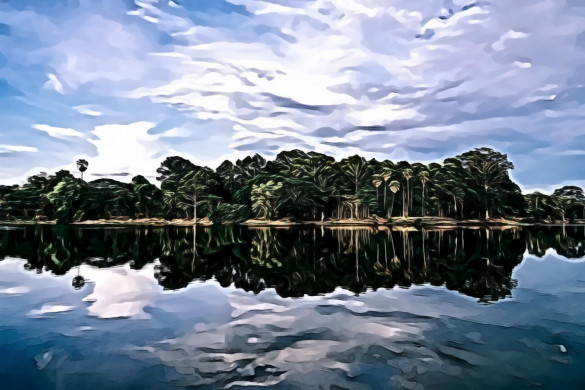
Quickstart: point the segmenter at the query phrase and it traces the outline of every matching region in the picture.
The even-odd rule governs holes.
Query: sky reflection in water
[[[203,388],[234,388],[273,385],[286,388],[426,388],[516,388],[520,387],[577,388],[585,385],[579,370],[585,363],[583,356],[585,273],[583,262],[583,228],[517,230],[400,232],[357,230],[287,230],[205,229],[197,232],[194,252],[192,229],[28,229],[0,230],[0,309],[3,314],[0,320],[0,375],[6,388],[173,388],[179,386],[199,386]],[[84,276],[86,284],[76,291],[70,283],[78,275]]]

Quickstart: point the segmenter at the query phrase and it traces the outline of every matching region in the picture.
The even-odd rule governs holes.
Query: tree
[[[133,189],[131,184],[124,183],[111,179],[98,179],[90,182],[91,189],[84,191],[84,198],[89,194],[97,194],[106,218],[119,217],[130,217],[135,214]],[[85,211],[85,207],[81,207],[79,211],[83,215]],[[82,205],[85,205],[85,199],[83,199]]]
[[[187,218],[193,217],[196,224],[198,217],[198,207],[203,206],[207,217],[219,201],[223,200],[225,195],[222,188],[219,175],[209,168],[197,166],[185,159],[180,157],[175,156],[165,159],[157,171],[160,176],[156,178],[161,181],[161,188],[163,195],[163,199],[168,217],[176,217],[183,216]]]
[[[208,212],[212,211],[211,205],[217,198],[213,187],[218,188],[219,184],[214,176],[214,172],[210,169],[206,167],[196,167],[196,169],[189,171],[183,176],[179,182],[177,193],[179,200],[179,204],[186,208],[190,205],[192,206],[194,223],[197,223],[197,208],[201,201],[202,200],[207,203],[207,208]]]
[[[336,172],[335,161],[332,157],[322,154],[314,152],[310,152],[306,155],[302,152],[297,156],[287,157],[286,162],[283,162],[283,171],[281,172],[284,182],[284,187],[294,186],[302,189],[312,205],[312,217],[316,219],[316,214],[317,210],[324,211],[330,197],[334,196],[335,188]],[[278,154],[281,158],[283,154]],[[291,177],[296,179],[291,181]]]
[[[555,204],[552,197],[542,193],[538,192],[533,192],[535,193],[525,195],[525,206],[526,204],[525,212],[536,221],[543,221],[547,219],[551,219],[556,213],[556,209]]]
[[[422,188],[421,201],[421,205],[422,209],[421,214],[424,218],[425,214],[425,188],[426,184],[429,180],[429,172],[427,171],[421,171],[419,174],[419,179],[421,182]]]
[[[216,170],[216,172],[219,176],[224,187],[233,195],[235,191],[235,187],[241,183],[240,176],[237,167],[230,161],[226,159]]]
[[[134,205],[136,214],[147,218],[151,218],[151,211],[159,209],[162,205],[162,191],[154,185],[150,183],[147,179],[140,175],[139,175],[132,178],[132,191],[134,195]]]
[[[374,177],[372,181],[372,185],[376,188],[376,203],[378,203],[379,199],[379,195],[378,190],[383,181],[380,177]],[[385,187],[384,188],[385,190]]]
[[[255,177],[266,165],[266,161],[263,157],[258,154],[253,155],[255,156],[249,156],[241,160],[236,160],[236,167],[237,175],[243,179],[243,180],[247,180]]]
[[[404,192],[403,190],[403,217],[408,217],[408,209],[409,209],[408,205],[410,200],[409,181],[413,176],[413,171],[409,168],[407,168],[402,171],[402,174],[405,180],[405,187],[406,191]],[[405,193],[406,195],[406,200],[405,197]]]
[[[359,217],[359,207],[361,204],[361,202],[358,196],[354,195],[347,195],[343,196],[343,204],[342,202],[343,207],[347,207],[350,211],[350,217],[353,219],[358,219]]]
[[[434,172],[434,180],[436,183],[436,187],[442,195],[447,195],[453,202],[454,217],[459,219],[458,212],[458,204],[461,204],[461,210],[463,207],[463,200],[467,194],[468,198],[476,195],[476,192],[469,188],[467,180],[470,176],[463,166],[461,160],[454,158],[448,158],[444,160],[444,165]],[[444,213],[440,205],[439,210],[440,214]],[[448,204],[444,199],[441,203]],[[462,210],[461,213],[461,218],[464,218]]]
[[[47,195],[47,199],[52,205],[55,211],[54,213],[58,223],[67,223],[72,221],[74,216],[79,209],[76,204],[80,197],[81,191],[81,187],[78,181],[71,176],[65,176]]]
[[[83,159],[78,159],[76,163],[77,165],[77,167],[81,174],[81,179],[83,182],[83,174],[87,169],[89,164],[87,160]]]
[[[181,181],[186,175],[195,170],[195,165],[182,157],[174,156],[165,159],[157,170],[158,175],[157,180],[161,181],[161,188],[163,195],[163,201],[165,206],[167,217],[178,217],[180,212],[186,213],[185,217],[188,217],[188,212],[185,212],[184,205],[177,194],[181,185]]]
[[[555,190],[552,195],[553,202],[554,202],[562,217],[563,222],[567,221],[566,220],[566,214],[569,209],[575,206],[585,206],[585,195],[583,191],[580,187],[574,186],[565,186]]]
[[[456,157],[462,162],[463,166],[482,188],[482,194],[485,214],[484,212],[485,219],[490,219],[488,203],[492,194],[494,187],[509,181],[508,170],[514,169],[514,164],[507,159],[507,155],[495,151],[489,148],[478,148]]]
[[[256,184],[252,186],[252,210],[256,213],[257,217],[268,220],[277,216],[279,207],[283,201],[283,183],[270,180],[266,183]]]
[[[389,161],[384,161],[382,164],[381,173],[380,171],[380,176],[383,180],[384,191],[383,200],[383,204],[384,212],[387,212],[387,200],[386,191],[393,173],[394,167],[394,165]]]
[[[389,183],[388,186],[393,195],[392,194],[392,199],[390,211],[388,214],[388,217],[391,217],[392,215],[393,208],[395,199],[395,196],[396,192],[400,190],[400,183],[397,181],[393,181]]]
[[[368,167],[367,162],[365,158],[355,155],[348,158],[341,160],[340,167],[343,173],[350,181],[354,186],[355,190],[354,195],[358,196],[358,190],[367,172]]]

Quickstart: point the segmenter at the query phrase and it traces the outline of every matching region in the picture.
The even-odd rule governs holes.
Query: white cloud
[[[45,87],[49,89],[52,89],[56,91],[61,94],[63,94],[63,85],[59,80],[55,74],[49,73],[47,76],[49,80],[45,83]]]
[[[77,110],[79,113],[90,116],[95,117],[101,116],[103,113],[97,108],[93,106],[89,105],[79,105],[79,106],[72,107]]]
[[[75,137],[83,137],[84,134],[76,130],[69,128],[64,128],[56,127],[44,124],[36,124],[32,126],[37,130],[42,131],[47,133],[51,136],[56,138]]]
[[[509,40],[525,38],[529,36],[530,35],[519,31],[510,30],[508,31],[502,35],[498,41],[493,44],[492,43],[492,48],[497,51],[502,51],[506,48],[505,43],[505,42]]]
[[[0,144],[0,153],[2,153],[6,151],[9,152],[38,152],[38,150],[36,147],[12,145]]]
[[[171,129],[166,131],[158,135],[159,138],[184,138],[188,137],[192,134],[189,130],[182,128],[173,128]]]
[[[160,162],[158,155],[164,151],[162,146],[158,141],[160,137],[148,133],[155,125],[155,123],[143,121],[129,124],[114,124],[97,126],[92,133],[95,138],[88,140],[97,148],[97,156],[90,158],[89,172],[103,174],[155,172]]]

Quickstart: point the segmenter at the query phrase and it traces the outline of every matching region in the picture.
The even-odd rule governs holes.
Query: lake
[[[525,388],[576,389],[585,387],[585,231],[583,226],[438,230],[405,230],[309,227],[285,229],[216,226],[198,229],[184,228],[4,227],[0,230],[0,389],[81,389],[264,388],[268,386],[289,389],[510,389]]]

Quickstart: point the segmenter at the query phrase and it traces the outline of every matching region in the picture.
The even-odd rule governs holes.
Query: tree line
[[[510,178],[509,173],[514,167],[506,155],[488,148],[478,148],[437,163],[429,164],[372,160],[356,155],[338,161],[325,154],[297,150],[283,151],[270,161],[257,154],[233,162],[225,160],[217,169],[196,165],[186,159],[176,156],[166,158],[157,170],[160,187],[150,182],[143,176],[134,176],[129,184],[105,178],[85,182],[82,175],[89,167],[89,161],[77,160],[80,179],[65,169],[51,175],[42,173],[29,177],[24,185],[0,186],[0,220],[57,220],[60,224],[88,220],[125,218],[208,219],[215,223],[237,223],[252,219],[329,220],[374,218],[382,221],[411,217],[444,217],[458,219],[520,218],[535,222],[569,221],[585,217],[585,194],[579,186],[565,186],[548,195],[537,192],[523,195],[518,185]]]

